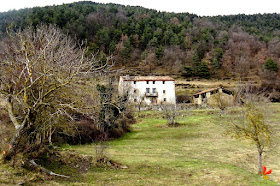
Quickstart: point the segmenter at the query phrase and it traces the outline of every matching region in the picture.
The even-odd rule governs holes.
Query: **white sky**
[[[215,15],[227,15],[243,13],[247,14],[264,13],[280,13],[280,0],[167,0],[106,0],[97,0],[94,2],[107,3],[113,2],[117,4],[137,6],[141,6],[146,8],[150,8],[162,11],[175,12],[187,12],[192,13],[203,16],[206,15],[212,16]],[[0,11],[1,12],[7,11],[13,9],[17,9],[29,7],[40,6],[52,5],[56,4],[69,3],[81,0],[1,0]]]

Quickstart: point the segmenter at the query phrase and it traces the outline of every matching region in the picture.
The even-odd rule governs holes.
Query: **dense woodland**
[[[230,16],[200,17],[196,15],[187,13],[174,13],[160,12],[155,10],[138,7],[125,6],[114,4],[102,4],[86,1],[56,6],[37,7],[29,9],[22,9],[18,11],[13,11],[5,12],[0,14],[0,30],[4,35],[7,27],[11,27],[15,29],[23,29],[29,26],[36,27],[41,24],[54,24],[61,28],[80,41],[86,41],[86,45],[89,47],[88,54],[99,52],[100,57],[104,57],[104,55],[113,55],[118,66],[125,66],[146,74],[150,73],[167,74],[171,74],[185,77],[216,78],[214,79],[233,78],[248,80],[258,77],[274,79],[279,76],[280,38],[280,14],[234,15]],[[267,68],[265,64],[271,58],[273,69]],[[266,71],[273,72],[271,77],[266,77]]]

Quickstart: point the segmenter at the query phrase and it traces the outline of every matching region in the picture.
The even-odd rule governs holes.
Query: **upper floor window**
[[[136,84],[136,81],[134,81],[134,84]]]
[[[164,102],[166,102],[166,98],[164,98]]]
[[[154,88],[152,89],[153,93],[156,93],[156,88]]]
[[[153,84],[155,84],[155,81],[153,81]]]
[[[163,90],[163,93],[166,93],[166,90]]]
[[[163,81],[163,84],[165,84],[165,81]]]
[[[146,84],[149,84],[149,81],[146,81]]]
[[[146,93],[150,93],[150,88],[146,88]]]

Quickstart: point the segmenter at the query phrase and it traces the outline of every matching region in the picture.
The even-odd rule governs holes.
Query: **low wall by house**
[[[163,110],[163,106],[172,106],[173,108],[173,105],[169,105],[165,104],[166,105],[152,105],[142,106],[140,107],[140,111],[154,110],[155,111],[161,111]],[[181,104],[176,104],[176,110],[187,110],[192,108],[196,108],[200,107],[196,104],[190,103],[179,103]],[[135,105],[135,110],[137,111],[139,110],[139,106]]]

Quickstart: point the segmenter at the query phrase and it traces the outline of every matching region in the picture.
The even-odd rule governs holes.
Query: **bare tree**
[[[246,103],[240,117],[238,121],[232,122],[232,131],[235,138],[240,139],[247,139],[255,143],[256,147],[258,151],[258,173],[262,173],[262,155],[266,148],[270,146],[271,139],[271,135],[270,126],[266,121],[263,112],[256,104],[252,103]]]
[[[107,80],[103,80],[103,84],[98,84],[96,87],[99,97],[98,117],[98,124],[101,130],[104,134],[100,140],[103,141],[108,140],[108,138],[120,137],[124,133],[129,130],[129,124],[133,123],[134,119],[131,107],[130,109],[128,92],[121,95],[118,93],[118,89],[114,85],[117,78],[113,78],[108,76]]]
[[[137,108],[138,108],[138,112],[140,112],[142,107],[144,107],[146,104],[144,95],[140,93],[141,92],[137,89],[135,89],[134,104],[136,104]]]
[[[163,112],[164,116],[164,117],[167,121],[167,124],[171,126],[175,126],[176,124],[176,119],[175,121],[177,114],[178,116],[178,113],[176,109],[176,105],[174,104],[170,105],[165,104],[161,105],[161,108]]]
[[[245,139],[249,140],[255,144],[258,152],[258,173],[262,173],[262,156],[266,149],[270,148],[271,144],[272,131],[270,123],[267,120],[266,115],[265,102],[262,95],[258,95],[252,91],[252,86],[246,86],[246,88],[241,89],[237,95],[241,96],[240,100],[242,101],[240,113],[231,120],[231,126],[229,130],[229,134],[238,139]]]
[[[208,101],[208,104],[212,106],[212,107],[216,107],[220,109],[220,116],[219,114],[220,118],[226,108],[230,106],[231,104],[232,106],[233,101],[233,97],[231,95],[227,95],[220,92],[219,92],[215,94],[210,97]]]
[[[87,72],[99,72],[108,64],[101,64],[93,57],[85,57],[86,50],[76,44],[73,39],[64,34],[54,26],[41,26],[36,29],[29,28],[22,31],[14,32],[10,30],[6,31],[8,36],[1,41],[0,50],[0,73],[1,93],[5,96],[7,104],[7,111],[15,129],[13,138],[11,143],[13,154],[20,143],[23,147],[29,144],[40,143],[52,135],[55,124],[59,124],[63,120],[70,121],[74,119],[69,112],[76,109],[77,103],[74,96],[71,96],[74,91],[72,85]]]

